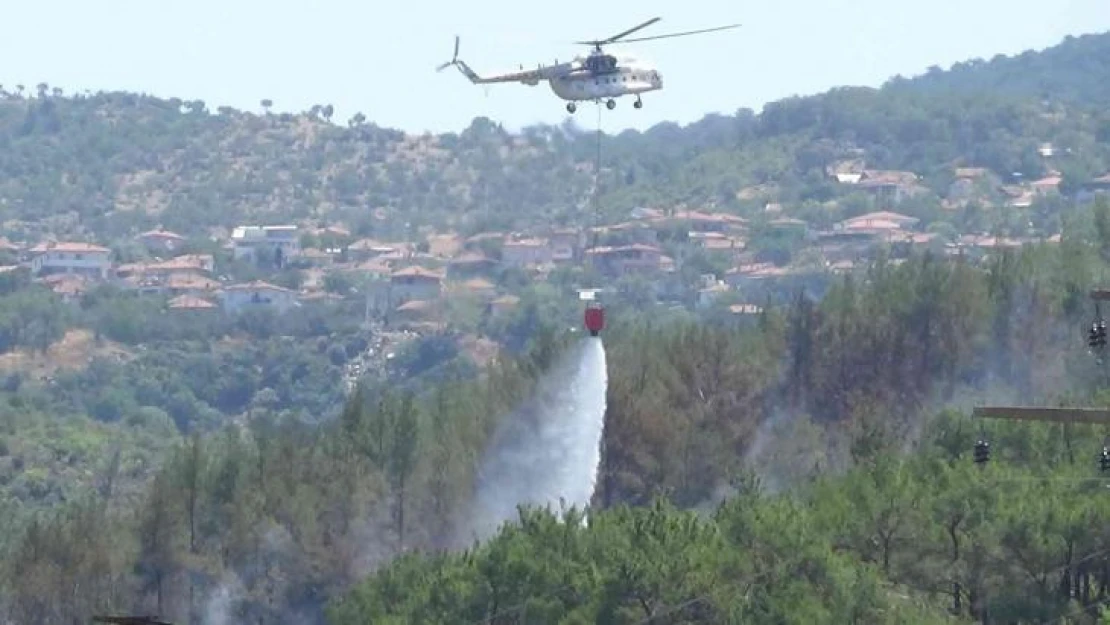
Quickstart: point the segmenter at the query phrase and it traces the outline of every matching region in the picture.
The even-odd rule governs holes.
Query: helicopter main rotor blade
[[[648,20],[641,24],[603,40],[585,41],[574,42],[576,43],[586,45],[602,45],[614,42],[626,36],[649,26],[661,20],[660,16]]]
[[[626,43],[637,42],[691,35],[730,29],[739,27],[742,24],[733,24],[731,25],[675,33],[653,36],[629,39],[609,43]]]

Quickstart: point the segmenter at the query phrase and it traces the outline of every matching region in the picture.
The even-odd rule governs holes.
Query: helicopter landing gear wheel
[[[634,103],[634,108],[639,109],[641,109],[643,106],[642,100],[638,97]]]
[[[574,102],[570,102],[566,104],[566,109],[570,114],[574,114],[576,111],[576,105]]]
[[[607,100],[606,105],[607,109],[612,110],[615,108],[616,104],[615,100],[611,99]]]

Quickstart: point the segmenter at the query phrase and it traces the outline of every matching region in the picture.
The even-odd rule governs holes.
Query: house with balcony
[[[239,226],[234,229],[231,236],[233,255],[236,260],[243,260],[256,263],[261,260],[272,261],[283,266],[286,259],[299,255],[300,245],[297,225],[274,225],[272,226]]]
[[[29,249],[31,272],[38,276],[61,273],[79,275],[103,280],[109,277],[111,270],[111,252],[108,248],[84,242],[43,242]]]

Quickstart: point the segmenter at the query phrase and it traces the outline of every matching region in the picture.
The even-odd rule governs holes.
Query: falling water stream
[[[564,356],[539,383],[534,397],[523,407],[506,418],[482,464],[473,505],[458,534],[458,541],[463,544],[489,537],[504,523],[518,518],[517,505],[548,506],[559,512],[562,506],[581,509],[589,505],[596,486],[606,405],[607,377],[605,348],[600,338],[585,338]]]

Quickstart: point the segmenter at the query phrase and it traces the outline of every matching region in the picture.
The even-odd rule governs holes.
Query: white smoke
[[[231,578],[223,581],[211,594],[206,603],[204,611],[203,625],[231,625],[237,621],[232,614],[234,605],[244,594],[243,584],[236,578]]]
[[[606,404],[607,376],[605,349],[600,339],[587,338],[563,357],[539,383],[535,398],[507,417],[496,434],[479,474],[475,498],[469,517],[460,529],[459,542],[466,543],[491,537],[503,523],[518,519],[517,505],[530,505],[560,509],[573,506],[581,510],[590,504],[596,485]]]

